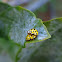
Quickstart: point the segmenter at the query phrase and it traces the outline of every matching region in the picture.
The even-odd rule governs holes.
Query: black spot
[[[36,38],[37,37],[33,38],[36,39]]]
[[[33,33],[32,35],[34,35]]]
[[[34,28],[34,30],[35,30],[35,29]]]
[[[32,30],[32,29],[31,28],[31,30]]]
[[[35,30],[35,32],[36,32],[36,31]]]

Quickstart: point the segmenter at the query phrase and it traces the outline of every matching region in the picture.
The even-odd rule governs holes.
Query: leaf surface
[[[31,12],[30,11],[18,6],[18,7],[13,8],[15,7],[11,8],[13,7],[10,8],[6,11],[1,14],[0,15],[0,23],[1,21],[0,25],[2,26],[0,29],[1,30],[3,31],[2,35],[3,35],[3,32],[4,34],[5,35],[1,37],[5,37],[4,36],[6,37],[7,37],[12,40],[16,43],[17,43],[24,46],[25,42],[26,43],[25,39],[27,35],[27,31],[30,29],[34,28],[38,30],[39,34],[37,38],[35,39],[37,40],[30,41],[30,43],[35,42],[37,42],[42,41],[51,37],[46,28],[42,21],[42,20],[39,19],[35,17],[35,15]],[[4,29],[5,31],[2,30]]]
[[[62,27],[62,17],[58,18],[57,18],[47,21],[43,22],[47,28],[49,32],[51,35],[56,31]]]
[[[0,2],[0,13],[1,13],[10,7],[11,7],[11,6],[5,3]]]

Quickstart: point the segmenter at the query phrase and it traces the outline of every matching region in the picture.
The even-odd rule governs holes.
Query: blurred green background
[[[18,57],[20,57],[19,61],[17,62],[62,62],[62,29],[62,25],[59,26],[59,22],[56,26],[57,27],[53,26],[53,21],[51,26],[56,28],[52,28],[54,31],[55,29],[54,34],[52,34],[52,38],[47,40],[45,41],[47,42],[41,43],[43,42],[37,43],[29,44],[25,45],[28,47],[22,49],[22,53],[21,51]],[[47,21],[54,18],[61,17],[62,17],[62,0],[0,0],[1,1],[7,3],[12,6],[21,6],[33,12],[34,12],[37,17],[37,18],[41,18],[43,21]],[[9,59],[7,60],[10,62],[11,62]],[[3,57],[6,58],[6,56]],[[5,58],[4,61],[6,60]],[[55,21],[54,23],[56,23]],[[60,26],[61,28],[59,28]],[[61,20],[62,22],[62,19]]]
[[[0,0],[2,1],[9,4],[13,6],[18,6],[19,5],[33,12],[34,12],[37,17],[43,19],[41,20],[45,21],[49,20],[53,18],[60,17],[62,16],[62,0]]]

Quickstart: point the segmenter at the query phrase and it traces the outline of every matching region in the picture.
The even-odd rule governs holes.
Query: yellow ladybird
[[[35,35],[37,36],[38,35],[38,31],[35,29],[30,29],[28,32],[28,34]]]
[[[32,40],[36,38],[37,37],[33,35],[29,35],[29,33],[26,37],[26,41],[28,41]]]

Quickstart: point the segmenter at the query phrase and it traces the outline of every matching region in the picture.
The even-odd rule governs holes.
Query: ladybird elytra
[[[28,34],[26,37],[26,41],[34,40],[37,36],[31,35]]]
[[[28,32],[28,34],[35,35],[37,36],[38,35],[38,31],[35,29],[30,29]]]

